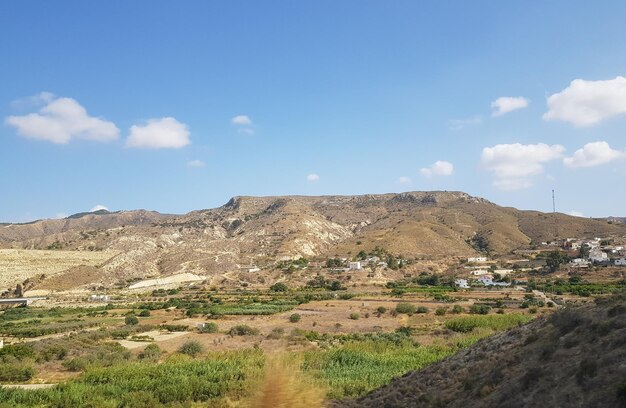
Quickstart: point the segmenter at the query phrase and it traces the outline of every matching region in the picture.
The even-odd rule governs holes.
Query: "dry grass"
[[[276,355],[267,358],[263,375],[253,387],[252,398],[244,404],[246,408],[312,408],[323,407],[326,391],[320,384],[301,371],[301,362],[287,359],[284,355]]]
[[[80,265],[91,266],[96,266],[101,264],[115,254],[113,253],[104,251],[100,252],[82,251],[62,251],[7,249],[0,249],[0,288],[5,288],[12,287],[28,278],[32,278],[44,274],[48,277],[55,275],[61,272]]]

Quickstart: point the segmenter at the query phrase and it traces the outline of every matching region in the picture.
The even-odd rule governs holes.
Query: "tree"
[[[329,289],[332,291],[337,291],[346,289],[344,288],[339,281],[335,280],[334,282],[333,280],[328,288]]]
[[[546,264],[551,272],[554,272],[558,270],[561,264],[565,263],[567,260],[567,256],[563,253],[559,251],[554,251],[549,253],[546,260]]]
[[[270,285],[270,290],[274,292],[287,292],[288,290],[288,286],[281,282],[278,282],[271,286]]]
[[[360,250],[356,257],[359,260],[365,260],[367,257],[367,255],[365,251],[364,250]]]
[[[590,249],[589,245],[585,244],[584,244],[580,247],[578,257],[581,258],[586,259],[589,257]]]
[[[125,317],[125,324],[128,325],[137,325],[139,322],[138,318],[134,315],[129,315]]]
[[[150,317],[151,314],[149,310],[148,309],[144,309],[139,313],[139,317]]]
[[[300,321],[301,317],[299,314],[295,313],[291,315],[290,314],[289,321],[292,323],[296,323]]]

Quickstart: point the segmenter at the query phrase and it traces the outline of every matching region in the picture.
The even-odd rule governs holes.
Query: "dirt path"
[[[53,387],[58,384],[8,384],[6,385],[0,385],[0,388],[17,389],[34,390],[41,389],[45,389]]]
[[[556,308],[560,307],[560,305],[553,300],[545,295],[545,293],[537,290],[534,290],[532,291],[533,295],[540,297],[545,303],[549,302],[553,303]]]

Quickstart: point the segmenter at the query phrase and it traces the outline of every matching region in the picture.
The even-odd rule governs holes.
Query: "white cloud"
[[[453,174],[454,168],[453,164],[449,162],[445,161],[437,161],[428,167],[420,169],[420,174],[425,177],[440,176],[449,176]]]
[[[24,109],[36,107],[46,104],[50,102],[54,99],[54,94],[47,92],[42,92],[36,95],[18,99],[11,102],[10,104],[11,108],[16,109]]]
[[[573,210],[569,212],[569,215],[577,217],[585,217],[583,213]]]
[[[560,92],[552,95],[547,99],[548,111],[543,116],[543,120],[562,120],[581,127],[593,125],[603,120],[626,113],[626,77],[619,76],[611,80],[588,81],[581,79],[573,80],[567,88]]]
[[[249,116],[245,115],[237,115],[231,119],[231,123],[238,126],[238,132],[248,135],[252,135],[256,132],[253,127],[253,123]]]
[[[52,94],[45,92],[30,98],[33,103],[46,103],[37,113],[32,113],[21,116],[10,116],[5,119],[5,123],[14,127],[21,136],[28,138],[48,141],[58,144],[67,144],[73,139],[81,139],[104,142],[114,140],[119,137],[119,130],[113,122],[94,117],[88,115],[86,109],[75,100],[71,98],[55,98]]]
[[[311,182],[315,182],[319,181],[320,177],[318,174],[312,173],[308,175],[307,176],[307,181]]]
[[[199,160],[192,160],[187,162],[187,166],[189,167],[196,168],[200,168],[205,167],[205,163],[203,161]]]
[[[404,185],[411,184],[412,182],[411,178],[410,178],[406,176],[400,176],[396,181],[397,184]]]
[[[517,110],[525,108],[528,106],[530,101],[526,98],[522,97],[500,97],[491,103],[491,108],[495,110],[491,113],[493,117],[501,116],[507,113]]]
[[[483,148],[481,159],[481,165],[488,171],[492,172],[495,178],[493,185],[497,188],[506,191],[518,190],[528,188],[532,186],[532,177],[539,175],[544,173],[544,164],[562,157],[565,149],[562,145],[554,145],[550,146],[544,143],[523,145],[519,143],[513,144],[501,144],[490,147]]]
[[[126,142],[126,147],[159,149],[160,148],[181,148],[191,143],[189,137],[190,133],[187,125],[178,121],[172,117],[166,117],[164,118],[148,120],[146,125],[135,125],[131,127],[129,136]]]
[[[246,115],[237,115],[231,119],[231,122],[236,125],[249,126],[253,125],[252,124],[252,120]]]
[[[582,148],[577,150],[572,157],[567,157],[563,159],[563,163],[568,167],[574,168],[577,167],[592,167],[602,165],[610,162],[616,159],[626,158],[626,152],[615,150],[611,148],[607,142],[603,141],[598,141],[585,144]]]
[[[108,211],[110,210],[105,206],[100,204],[98,204],[89,210],[89,212],[94,212],[103,210]]]
[[[448,128],[451,130],[457,131],[469,126],[481,125],[482,121],[482,117],[477,115],[471,117],[460,119],[453,119],[448,122]]]

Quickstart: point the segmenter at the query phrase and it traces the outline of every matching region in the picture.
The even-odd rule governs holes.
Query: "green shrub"
[[[126,325],[137,325],[139,322],[138,318],[136,316],[132,315],[129,315],[125,317],[125,321],[124,319]]]
[[[447,308],[443,307],[436,309],[435,314],[438,316],[442,316],[446,314],[447,310]]]
[[[381,306],[377,308],[377,312],[380,314],[384,314],[387,310],[384,306]]]
[[[280,339],[284,334],[284,329],[279,327],[276,328],[275,327],[267,337],[269,339],[275,339],[273,340]]]
[[[301,319],[301,318],[300,314],[295,313],[291,315],[290,314],[289,321],[292,323],[296,323],[300,321]]]
[[[416,312],[420,314],[425,314],[429,312],[429,309],[427,307],[423,306],[420,306],[416,308]]]
[[[22,382],[29,381],[35,374],[35,369],[29,365],[25,365],[17,363],[11,364],[2,364],[0,371],[0,382]]]
[[[198,330],[202,333],[217,333],[219,329],[218,325],[216,323],[212,322],[206,322],[208,323],[204,323],[204,325]]]
[[[360,318],[360,314],[358,313],[351,313],[349,317],[350,319],[354,320],[358,320]]]
[[[487,305],[481,304],[475,304],[470,307],[470,313],[473,314],[479,314],[483,315],[488,314],[491,309],[491,307]]]
[[[240,336],[255,335],[259,334],[259,330],[255,328],[251,327],[247,325],[238,325],[231,327],[231,328],[228,333],[229,335],[234,336]]]
[[[27,358],[33,358],[35,354],[33,347],[29,344],[9,344],[0,349],[0,361],[4,360],[7,357],[11,357],[15,359],[20,360]]]
[[[281,282],[278,282],[271,286],[270,285],[270,290],[274,292],[287,292],[288,290],[288,286]]]
[[[397,313],[399,313],[412,314],[416,312],[416,308],[413,304],[409,303],[398,303],[395,309]]]
[[[204,348],[203,347],[199,342],[193,340],[189,340],[184,343],[178,350],[180,353],[188,355],[192,357],[195,357],[202,352]]]
[[[459,332],[469,332],[478,327],[486,327],[495,330],[505,330],[509,328],[517,326],[518,324],[525,323],[531,320],[533,318],[527,315],[514,313],[513,314],[497,315],[482,315],[458,317],[445,322],[445,327],[451,330]]]
[[[452,313],[455,314],[459,314],[464,312],[465,310],[462,306],[458,305],[454,305],[452,309]]]
[[[149,317],[151,316],[151,312],[149,310],[145,309],[143,310],[139,313],[139,317]]]
[[[139,353],[138,357],[141,359],[157,361],[161,356],[162,352],[159,346],[155,343],[152,343],[145,347],[143,351]]]

